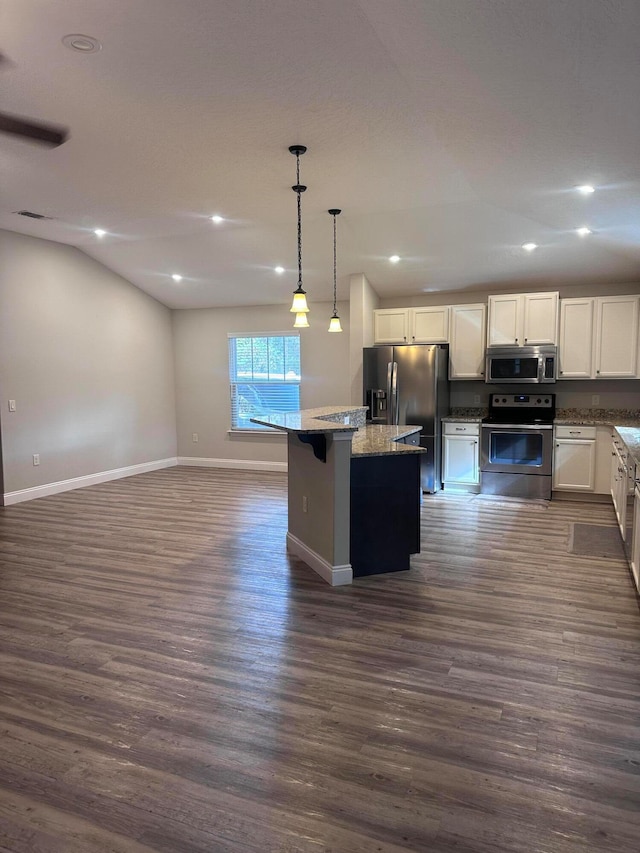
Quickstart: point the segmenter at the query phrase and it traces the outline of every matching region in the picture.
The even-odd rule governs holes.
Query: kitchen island
[[[270,413],[252,418],[254,422],[288,433],[288,521],[287,548],[332,585],[350,584],[354,577],[410,569],[410,555],[420,550],[420,456],[424,451],[418,444],[420,427],[416,425],[398,426],[366,425],[366,407],[335,406],[287,413]]]

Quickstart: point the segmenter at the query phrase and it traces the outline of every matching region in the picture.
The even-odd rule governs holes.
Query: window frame
[[[249,422],[251,417],[269,411],[292,411],[300,409],[300,391],[302,382],[301,349],[300,345],[301,337],[297,330],[285,331],[228,333],[228,372],[230,403],[230,434],[246,434],[252,432],[268,435],[276,432],[268,427]],[[295,338],[297,342],[297,359],[293,365],[298,371],[294,379],[287,379],[287,354],[283,352],[282,374],[280,379],[240,379],[238,371],[238,340],[244,339],[253,342],[258,339],[267,339],[267,364],[262,363],[268,377],[272,369],[271,357],[268,351],[271,339]],[[255,396],[264,399],[265,390],[268,396],[272,391],[274,397],[282,396],[285,401],[290,389],[297,389],[294,405],[279,407],[272,402],[260,408],[251,408],[242,416],[240,412],[238,390],[239,386],[247,386]],[[257,360],[252,353],[250,358],[252,375],[256,373],[255,364]]]

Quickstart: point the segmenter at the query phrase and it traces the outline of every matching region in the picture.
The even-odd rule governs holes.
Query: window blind
[[[229,335],[229,369],[231,404],[231,428],[239,430],[246,429],[269,429],[250,422],[251,417],[269,412],[297,411],[300,407],[300,386],[301,378],[300,355],[300,339],[298,333],[282,333],[275,335]]]

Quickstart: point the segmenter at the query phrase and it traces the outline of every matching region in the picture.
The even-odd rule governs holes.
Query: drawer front
[[[559,425],[555,427],[555,434],[558,439],[579,439],[596,440],[596,426],[587,426]]]
[[[480,425],[479,423],[451,423],[445,422],[443,425],[445,435],[468,435],[477,436],[479,435]]]

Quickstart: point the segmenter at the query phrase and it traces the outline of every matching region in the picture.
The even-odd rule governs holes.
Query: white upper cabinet
[[[449,339],[449,306],[431,306],[410,309],[409,323],[410,327],[410,343],[447,343]]]
[[[556,345],[558,341],[558,317],[559,295],[558,291],[549,293],[532,293],[523,295],[523,339],[524,345]]]
[[[638,296],[633,296],[596,297],[595,370],[595,378],[615,378],[636,377],[638,338]]]
[[[560,305],[559,369],[558,374],[558,379],[574,379],[591,378],[594,373],[593,346],[595,307],[595,299],[587,297],[581,298],[561,299]]]
[[[489,317],[487,346],[519,346],[519,328],[521,316],[521,295],[504,295],[502,296],[489,296]]]
[[[379,344],[430,343],[447,343],[449,339],[449,306],[430,306],[417,308],[379,309],[374,311],[374,343]]]
[[[551,344],[557,344],[558,311],[559,295],[556,291],[547,293],[489,295],[488,346],[517,346]]]
[[[377,344],[384,344],[407,343],[409,334],[409,317],[408,313],[409,309],[403,308],[398,309],[380,309],[374,311],[374,342]]]
[[[450,380],[484,379],[485,361],[486,315],[486,304],[472,304],[451,306],[450,313],[450,321],[449,376]]]

